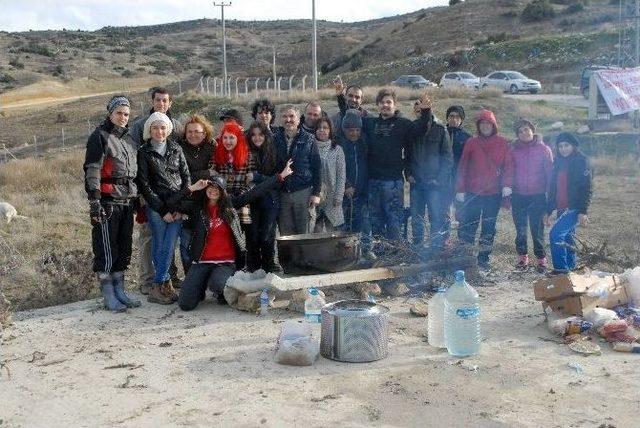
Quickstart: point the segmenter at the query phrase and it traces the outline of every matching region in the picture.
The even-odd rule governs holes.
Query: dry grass
[[[640,169],[640,161],[637,156],[631,155],[618,157],[604,156],[599,156],[591,158],[592,165],[594,169],[594,174],[599,175],[633,177],[637,176]]]

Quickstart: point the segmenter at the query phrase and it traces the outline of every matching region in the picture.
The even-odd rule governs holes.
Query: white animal
[[[0,220],[5,220],[8,224],[13,218],[26,219],[28,218],[18,214],[16,208],[10,204],[6,202],[0,202]]]

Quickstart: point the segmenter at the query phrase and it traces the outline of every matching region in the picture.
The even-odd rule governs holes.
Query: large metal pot
[[[321,342],[320,351],[325,358],[346,362],[368,362],[378,360],[386,357],[388,353],[388,330],[389,308],[368,301],[358,300],[344,300],[323,306],[321,313]]]
[[[337,272],[351,269],[355,266],[358,260],[360,237],[358,233],[342,232],[335,232],[331,233],[307,234],[281,236],[277,239],[279,260],[286,274],[307,274]]]

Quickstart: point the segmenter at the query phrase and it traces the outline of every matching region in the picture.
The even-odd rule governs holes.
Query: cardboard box
[[[604,297],[591,297],[585,294],[570,296],[555,300],[544,302],[542,303],[544,310],[548,307],[555,312],[562,313],[568,315],[577,315],[581,316],[592,309],[597,307],[610,309],[616,306],[628,303],[628,296],[625,287],[621,284],[617,284],[614,288],[610,289],[608,295]]]
[[[551,301],[575,295],[584,294],[592,287],[597,285],[604,284],[610,289],[616,288],[620,282],[618,278],[614,275],[599,276],[591,273],[584,274],[571,272],[567,274],[557,275],[547,278],[542,278],[533,283],[535,300],[542,301]]]

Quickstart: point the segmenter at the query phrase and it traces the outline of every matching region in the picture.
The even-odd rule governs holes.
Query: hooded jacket
[[[532,142],[523,142],[517,139],[512,146],[512,152],[514,164],[514,175],[513,192],[522,195],[535,195],[548,193],[550,184],[553,167],[553,157],[551,149],[543,142],[541,137],[536,134]]]
[[[470,139],[466,142],[458,168],[456,191],[460,193],[470,193],[483,196],[499,194],[503,187],[512,187],[514,174],[513,161],[508,141],[497,134],[498,126],[494,114],[488,110],[481,110],[476,119],[476,127],[479,128],[480,121],[485,120],[493,124],[494,131],[492,135],[488,137],[481,136],[478,128],[478,135]]]
[[[122,128],[115,125],[107,118],[102,124],[97,127],[89,137],[86,148],[85,161],[83,166],[85,174],[85,189],[89,199],[101,199],[105,201],[127,201],[138,196],[138,190],[135,181],[138,172],[137,153],[137,146],[128,132],[128,128]]]
[[[443,125],[436,122],[432,112],[424,113],[428,118],[427,131],[410,145],[407,155],[410,161],[408,170],[405,172],[407,176],[412,176],[417,184],[434,184],[440,186],[449,186],[453,162],[451,143],[449,136]]]
[[[396,111],[394,115],[389,118],[384,118],[380,115],[376,117],[363,117],[363,131],[368,143],[368,160],[369,178],[380,180],[402,180],[404,168],[410,168],[409,161],[407,154],[410,146],[416,138],[426,133],[429,123],[428,115],[422,115],[419,119],[412,121],[401,116],[400,112]]]
[[[567,168],[567,178],[568,208],[576,210],[581,214],[586,214],[591,201],[593,189],[592,182],[592,172],[589,160],[583,153],[576,148],[572,154],[565,158],[561,156],[557,157],[554,162],[550,185],[547,211],[550,215],[556,208],[557,183],[558,173],[563,168]]]
[[[361,137],[355,142],[349,140],[344,136],[342,136],[339,143],[343,150],[345,159],[346,173],[345,188],[353,187],[355,190],[354,196],[358,196],[365,195],[367,190],[368,173],[367,166],[367,142]]]

